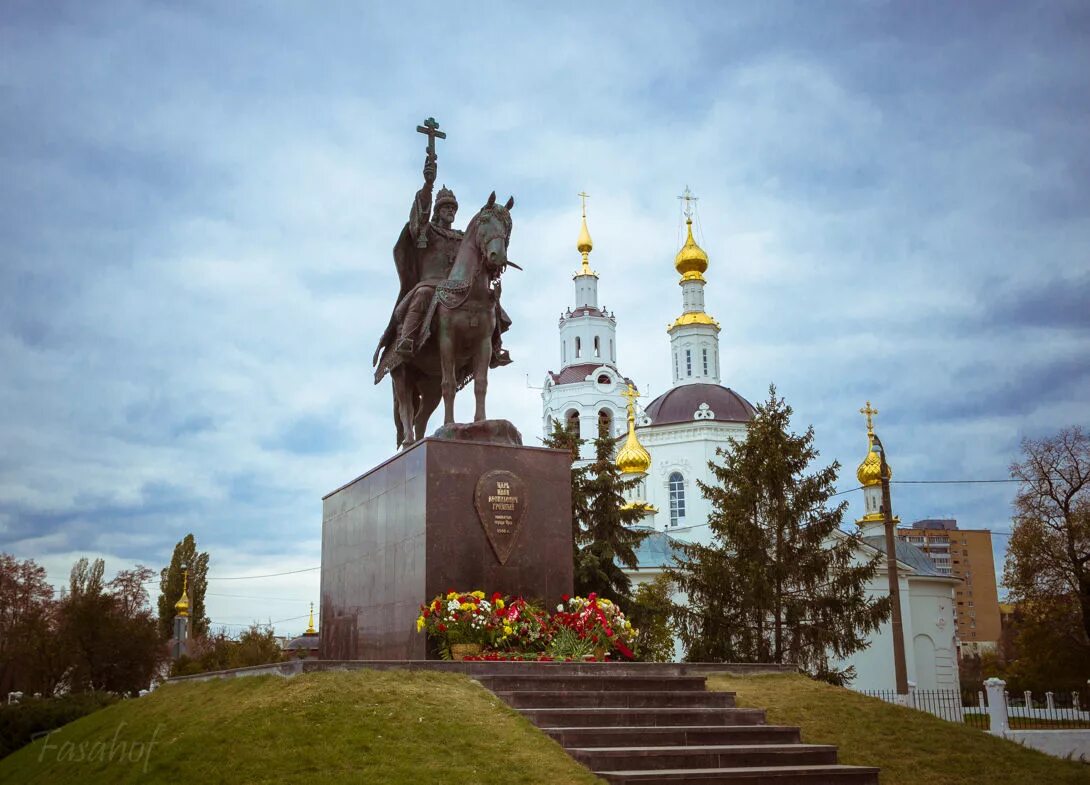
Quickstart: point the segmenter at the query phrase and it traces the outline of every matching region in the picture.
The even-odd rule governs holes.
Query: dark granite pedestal
[[[414,630],[420,604],[449,589],[494,591],[540,599],[552,606],[573,589],[570,454],[559,450],[450,441],[427,438],[323,498],[320,649],[322,659],[425,660],[426,638]]]

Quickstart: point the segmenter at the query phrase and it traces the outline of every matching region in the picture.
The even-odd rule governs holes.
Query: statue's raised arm
[[[435,153],[429,150],[423,170],[424,185],[416,194],[410,212],[408,227],[418,249],[426,248],[428,244],[427,229],[431,216],[433,187],[437,172],[437,162]]]

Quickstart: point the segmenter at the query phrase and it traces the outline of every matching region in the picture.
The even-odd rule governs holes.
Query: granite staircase
[[[688,672],[677,664],[650,666],[600,665],[549,663],[497,663],[495,669],[478,662],[470,675],[563,746],[572,757],[613,785],[878,785],[878,769],[838,765],[835,746],[801,743],[799,728],[766,724],[764,710],[735,707],[734,693],[706,691],[704,674]]]

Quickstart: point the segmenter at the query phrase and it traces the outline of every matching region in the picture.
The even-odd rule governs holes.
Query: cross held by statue
[[[427,135],[428,140],[427,152],[430,158],[435,156],[435,145],[434,143],[436,138],[442,139],[446,139],[446,133],[439,130],[439,123],[432,117],[428,117],[416,130],[420,133]]]

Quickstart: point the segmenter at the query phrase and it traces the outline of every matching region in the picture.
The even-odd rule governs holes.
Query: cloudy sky
[[[721,322],[724,383],[756,403],[773,381],[794,408],[797,428],[813,423],[823,459],[844,464],[840,487],[850,489],[866,444],[859,407],[872,400],[897,480],[1003,479],[1022,439],[1087,421],[1090,401],[1090,13],[1082,3],[600,3],[559,10],[451,3],[375,11],[375,4],[41,2],[8,0],[0,18],[0,549],[44,564],[58,583],[79,555],[103,556],[110,572],[139,562],[160,568],[187,531],[211,554],[214,579],[309,569],[319,565],[321,496],[392,454],[389,383],[373,386],[370,358],[397,289],[390,253],[421,177],[424,138],[413,129],[432,114],[450,135],[440,146],[439,178],[458,193],[461,227],[492,190],[517,198],[510,256],[526,269],[504,279],[514,364],[492,374],[489,415],[513,419],[530,442],[540,435],[540,380],[560,363],[555,318],[571,301],[580,190],[585,189],[601,300],[618,315],[620,368],[654,396],[669,384],[667,325],[681,309],[672,262],[680,228],[677,194],[688,184],[699,197],[699,238],[710,256],[707,308]],[[287,619],[277,629],[296,633],[319,584],[314,569],[276,578],[212,582],[207,605],[214,622]],[[965,527],[1008,531],[1012,485],[894,485],[894,506],[902,519],[953,516]]]

